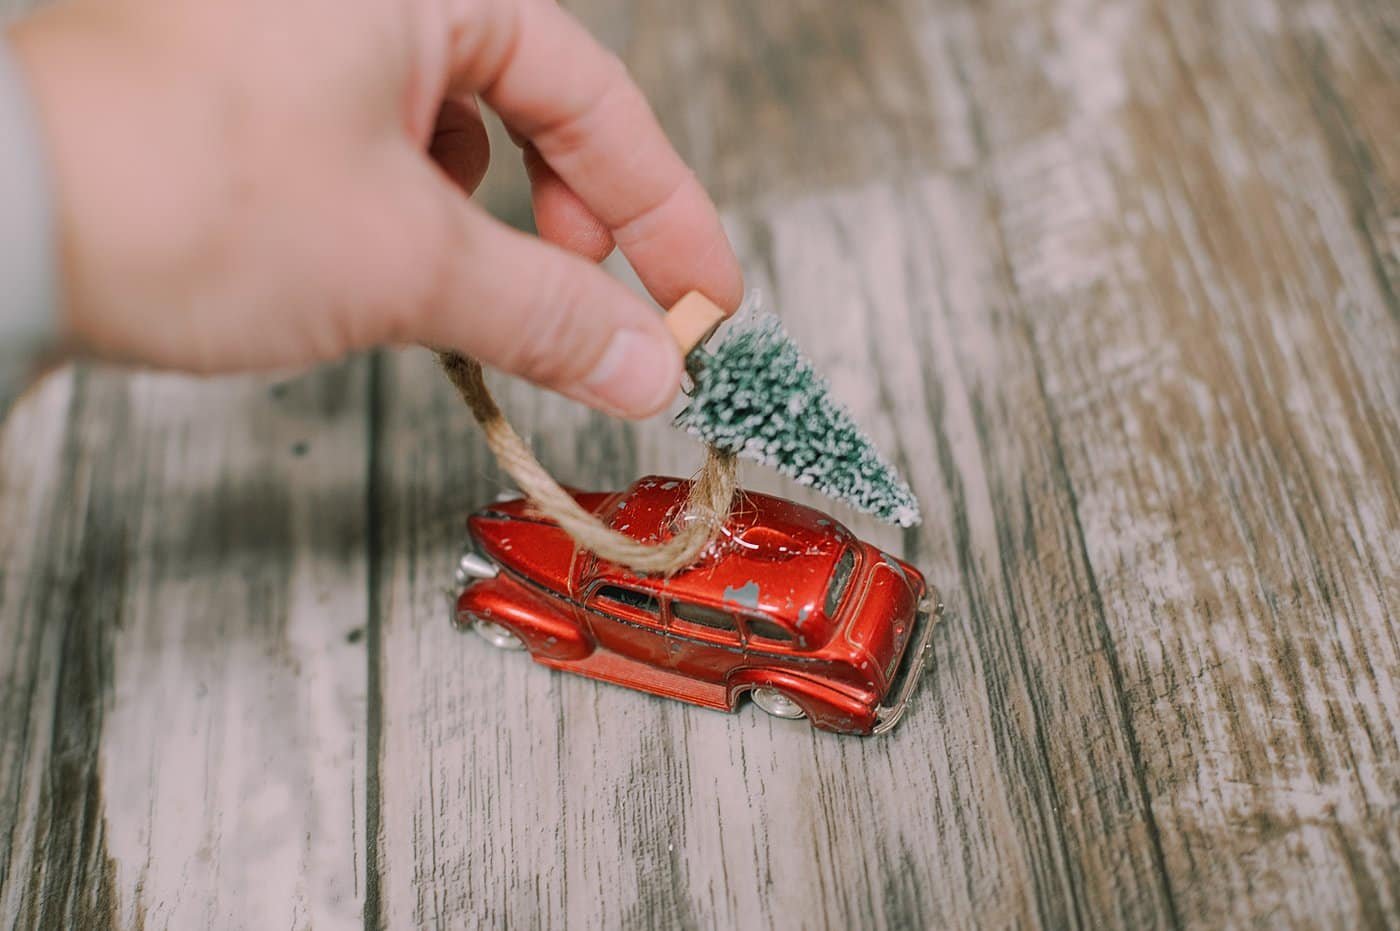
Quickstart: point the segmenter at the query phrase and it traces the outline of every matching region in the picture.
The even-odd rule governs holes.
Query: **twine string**
[[[480,362],[455,352],[438,352],[439,363],[483,430],[488,444],[499,463],[538,510],[558,524],[583,548],[603,559],[647,575],[672,575],[693,565],[718,534],[727,519],[737,486],[735,456],[708,446],[706,461],[693,482],[674,536],[655,544],[638,541],[608,527],[595,515],[584,509],[543,467],[503,414],[485,383]]]

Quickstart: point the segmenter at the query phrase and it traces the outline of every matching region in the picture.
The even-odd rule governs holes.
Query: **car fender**
[[[730,709],[734,709],[744,694],[758,687],[773,687],[785,693],[804,710],[812,724],[822,729],[843,733],[867,734],[871,732],[875,723],[875,711],[872,699],[857,696],[811,677],[785,670],[768,667],[746,667],[731,673],[727,684]]]
[[[520,637],[533,655],[556,660],[575,660],[583,658],[593,652],[595,644],[589,634],[572,618],[567,601],[524,584],[504,572],[495,577],[470,584],[459,596],[457,602],[457,624],[462,627],[470,626],[471,615],[501,624]]]

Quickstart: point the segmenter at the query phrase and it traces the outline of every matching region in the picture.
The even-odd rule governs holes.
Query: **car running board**
[[[730,711],[726,685],[702,682],[674,671],[655,667],[624,657],[600,647],[584,659],[560,661],[536,656],[535,662],[552,668],[627,687],[697,704],[721,711]]]

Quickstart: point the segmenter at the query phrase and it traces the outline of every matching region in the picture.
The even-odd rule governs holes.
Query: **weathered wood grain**
[[[249,379],[203,383],[183,378],[84,372],[57,375],[11,417],[4,434],[4,582],[0,604],[0,917],[15,927],[289,927],[358,925],[363,894],[365,669],[364,628],[365,379],[363,365],[352,364],[284,384]]]
[[[1245,923],[1261,915],[1283,924],[1380,924],[1397,906],[1400,832],[1395,620],[1400,523],[1396,467],[1400,349],[1386,280],[1364,267],[1366,228],[1334,203],[1337,166],[1326,159],[1333,127],[1318,122],[1303,87],[1322,78],[1295,53],[1310,37],[1282,9],[1260,4],[1238,17],[1221,7],[1207,32],[1146,9],[1126,25],[1156,94],[1133,97],[1137,68],[1126,69],[1129,90],[1108,131],[1071,134],[1053,148],[1001,158],[992,175],[1012,269],[1032,269],[1016,279],[1020,309],[1055,426],[1054,447],[1076,501],[1076,521],[1092,573],[1093,606],[1118,671],[1124,711],[1137,737],[1144,789],[1151,799],[1168,879],[1181,916],[1205,924]],[[1243,55],[1271,34],[1286,37],[1268,57]],[[1278,81],[1298,92],[1269,94]]]
[[[1114,0],[895,0],[887,3],[592,0],[570,4],[627,60],[665,125],[720,202],[751,279],[914,484],[927,518],[916,532],[878,526],[771,474],[747,469],[745,483],[829,508],[859,533],[923,566],[950,604],[930,674],[896,732],[873,740],[832,737],[746,711],[731,717],[548,671],[449,627],[446,588],[466,513],[507,489],[460,403],[424,350],[389,353],[282,385],[65,372],[17,409],[0,436],[0,923],[24,927],[154,926],[579,927],[1389,927],[1400,921],[1400,126],[1400,21],[1395,4]],[[690,473],[700,452],[663,421],[627,426],[501,378],[502,403],[556,475],[576,485],[615,489],[644,472]],[[523,226],[519,169],[489,180],[483,201]]]
[[[385,539],[380,770],[383,923],[650,926],[1171,926],[1385,924],[1398,905],[1395,593],[1400,570],[1393,163],[1379,149],[1400,96],[1378,6],[1308,12],[1262,2],[1237,10],[1119,2],[947,5],[583,4],[652,93],[663,121],[722,200],[751,273],[847,401],[909,472],[930,513],[924,529],[904,536],[843,514],[858,530],[920,562],[949,592],[951,620],[938,642],[936,674],[893,739],[854,743],[775,725],[752,714],[729,718],[546,672],[453,636],[426,563],[448,564],[460,532],[435,489],[456,473],[463,506],[490,500],[499,478],[470,446],[424,455],[444,417],[449,433],[471,429],[425,358],[396,358],[385,371]],[[612,488],[679,455],[661,425],[627,430],[512,386],[506,403],[556,471],[574,483]],[[750,475],[758,486],[805,496],[772,476]]]

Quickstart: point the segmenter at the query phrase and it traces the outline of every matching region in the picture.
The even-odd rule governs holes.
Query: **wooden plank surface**
[[[280,385],[261,379],[204,382],[171,376],[64,373],[52,378],[10,418],[3,436],[4,586],[0,598],[0,915],[8,927],[358,927],[364,886],[365,660],[365,365],[353,363]]]
[[[888,3],[588,0],[570,5],[628,62],[678,145],[719,200],[750,277],[921,495],[926,524],[905,533],[824,504],[860,534],[917,562],[944,591],[951,610],[935,644],[934,669],[893,735],[864,741],[815,733],[755,711],[725,716],[547,670],[450,629],[445,592],[465,513],[507,487],[428,352],[395,352],[281,386],[83,373],[57,377],[9,419],[0,449],[0,922],[13,925],[484,927],[1388,927],[1400,922],[1400,151],[1400,18],[1384,0],[1220,4],[1155,0],[900,0]],[[562,480],[615,489],[643,472],[690,473],[700,452],[660,421],[630,427],[500,378],[503,406]],[[482,198],[519,222],[519,172],[491,178]],[[746,470],[746,485],[822,504],[776,475]]]

